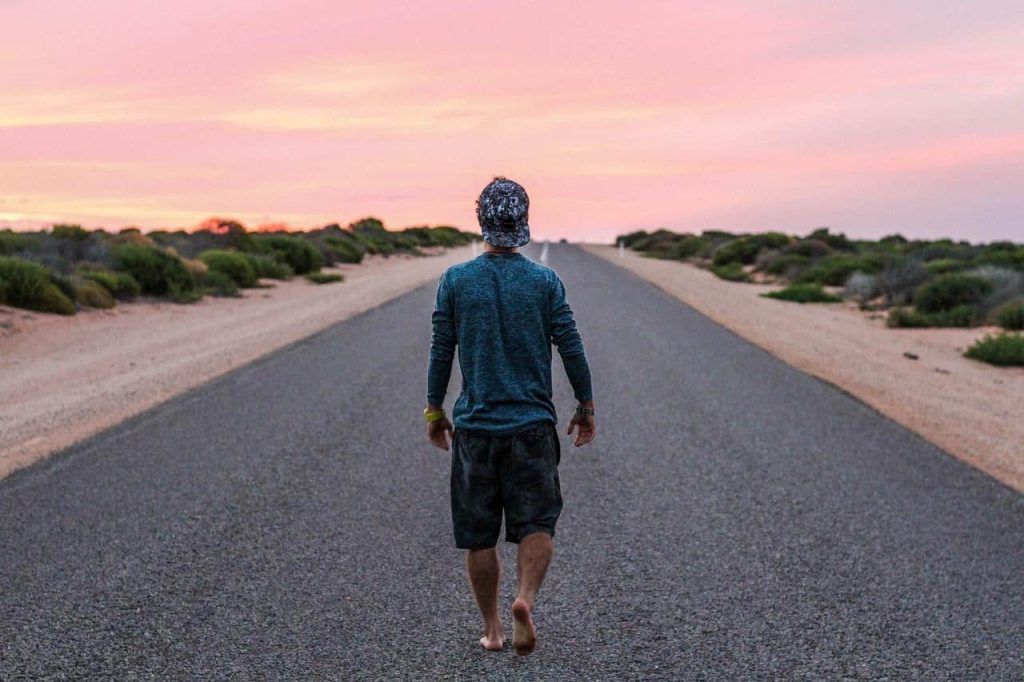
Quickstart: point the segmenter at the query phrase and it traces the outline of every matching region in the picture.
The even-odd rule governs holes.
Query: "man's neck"
[[[500,247],[492,245],[484,241],[484,252],[499,253],[518,253],[518,247]]]

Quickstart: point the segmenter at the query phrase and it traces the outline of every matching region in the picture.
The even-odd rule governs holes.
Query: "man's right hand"
[[[575,413],[569,424],[567,433],[571,436],[576,429],[576,438],[574,444],[577,447],[590,443],[594,438],[596,433],[596,420],[594,416],[587,416]],[[581,406],[593,409],[593,402],[589,401],[586,403],[581,403]]]

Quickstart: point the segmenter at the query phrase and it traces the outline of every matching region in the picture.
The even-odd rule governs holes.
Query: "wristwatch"
[[[589,408],[578,405],[576,408],[575,413],[582,416],[594,416],[595,412],[594,408]]]

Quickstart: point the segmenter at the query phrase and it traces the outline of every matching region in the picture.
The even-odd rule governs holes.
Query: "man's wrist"
[[[424,409],[424,419],[428,424],[440,421],[445,418],[444,408],[428,404],[427,408]]]
[[[588,400],[586,401],[580,401],[575,411],[576,415],[587,416],[595,416],[594,400]]]

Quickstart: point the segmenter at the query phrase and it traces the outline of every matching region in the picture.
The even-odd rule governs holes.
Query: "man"
[[[433,329],[428,372],[427,407],[424,412],[429,442],[446,451],[452,436],[451,501],[456,547],[466,550],[466,568],[484,623],[483,648],[496,651],[504,647],[504,633],[498,610],[500,567],[496,547],[504,511],[507,542],[518,543],[518,594],[512,606],[514,650],[527,656],[537,644],[532,614],[534,601],[552,556],[555,525],[562,507],[557,467],[560,457],[551,379],[551,343],[557,347],[579,405],[567,428],[577,447],[590,443],[596,431],[589,366],[562,283],[555,272],[526,258],[516,250],[529,241],[528,197],[521,185],[499,176],[484,189],[477,202],[477,215],[485,244],[484,253],[472,260],[452,267],[440,278],[432,320]],[[453,408],[454,430],[442,407],[457,345],[464,386]]]

